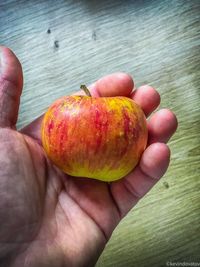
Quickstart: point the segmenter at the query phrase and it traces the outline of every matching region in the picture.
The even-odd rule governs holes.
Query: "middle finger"
[[[131,96],[131,97],[136,103],[140,105],[144,112],[147,117],[159,106],[160,102],[160,96],[158,92],[152,87],[148,85],[143,85],[142,87],[141,85],[138,89],[134,90]]]

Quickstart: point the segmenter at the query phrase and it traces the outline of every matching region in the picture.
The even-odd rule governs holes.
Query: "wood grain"
[[[167,262],[200,262],[200,133],[200,95],[199,84],[200,80],[199,49],[199,20],[200,6],[199,1],[184,1],[178,0],[172,1],[113,1],[92,1],[86,0],[78,1],[50,1],[0,0],[0,43],[12,48],[22,62],[24,73],[24,87],[21,103],[18,127],[22,127],[44,112],[52,101],[62,95],[69,94],[73,91],[78,90],[81,83],[89,84],[106,74],[118,71],[124,71],[133,75],[136,86],[147,83],[157,88],[162,98],[161,107],[169,107],[178,115],[179,127],[177,132],[170,142],[170,147],[172,151],[172,159],[170,167],[166,175],[154,188],[121,223],[114,233],[104,252],[97,263],[96,267],[167,266]]]

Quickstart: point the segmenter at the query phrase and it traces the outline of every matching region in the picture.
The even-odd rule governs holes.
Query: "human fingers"
[[[118,181],[111,183],[110,187],[110,191],[115,202],[118,208],[121,218],[125,216],[130,209],[134,207],[139,200],[155,185],[159,179],[163,176],[167,169],[170,161],[170,151],[167,145],[162,143],[154,143],[147,148],[144,152],[140,161],[139,165],[128,175],[124,178]]]
[[[15,55],[9,48],[0,45],[0,127],[14,127],[17,121],[18,113],[20,98],[22,90],[23,82],[23,77],[21,64]]]
[[[160,142],[167,143],[176,130],[178,125],[178,122],[176,117],[174,113],[168,109],[161,109],[152,116],[148,122],[148,130],[149,134],[148,139],[148,144],[151,144],[156,142]]]
[[[159,106],[160,102],[160,96],[158,92],[152,87],[148,85],[144,85],[137,88],[137,89],[132,92],[131,97],[143,110],[145,114],[147,117]]]
[[[115,73],[108,75],[107,75],[101,78],[94,83],[89,86],[88,87],[92,96],[95,97],[103,97],[122,96],[130,96],[134,86],[134,84],[133,80],[131,76],[125,73],[121,72],[117,73]],[[74,93],[73,95],[85,95],[84,91],[80,90],[80,91]]]

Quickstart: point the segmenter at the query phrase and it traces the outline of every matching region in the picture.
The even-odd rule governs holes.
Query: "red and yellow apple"
[[[130,172],[137,164],[147,144],[147,130],[146,119],[142,110],[132,99],[120,96],[114,97],[102,97],[80,96],[66,96],[62,97],[53,103],[45,114],[42,125],[42,143],[47,155],[58,168],[70,175],[80,177],[87,177],[109,182],[120,179]]]

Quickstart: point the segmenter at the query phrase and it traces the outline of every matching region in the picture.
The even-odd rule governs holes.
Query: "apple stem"
[[[81,85],[80,88],[81,89],[84,91],[87,96],[91,97],[91,94],[89,90],[86,86],[87,85]]]

